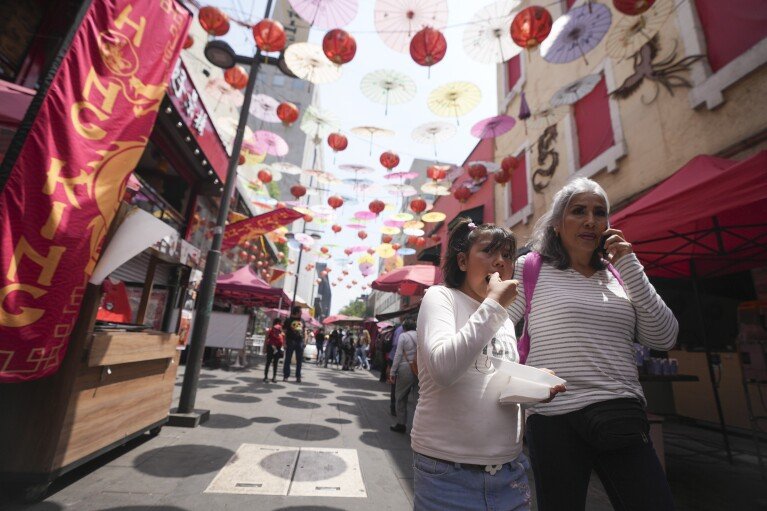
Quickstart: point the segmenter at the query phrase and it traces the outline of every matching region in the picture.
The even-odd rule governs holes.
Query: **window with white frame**
[[[610,172],[617,170],[619,160],[628,153],[620,119],[619,102],[608,93],[615,88],[615,83],[611,61],[606,58],[594,72],[602,75],[602,79],[590,93],[571,107],[571,113],[562,121],[564,138],[566,144],[568,168],[569,173],[585,177],[591,177],[604,169]]]
[[[530,158],[528,154],[528,145],[526,144],[521,147],[513,154],[518,160],[518,166],[511,172],[511,179],[507,185],[508,191],[504,191],[505,214],[506,218],[505,225],[510,228],[520,223],[527,223],[533,212],[532,200],[533,194],[530,166],[531,166]]]
[[[689,95],[689,100],[692,107],[697,108],[704,103],[711,110],[724,102],[723,91],[767,62],[767,25],[758,13],[764,13],[765,0],[729,0],[725,2],[718,0],[688,0],[679,3],[676,9],[676,16],[685,50],[687,56],[704,54],[708,57],[693,64],[691,68],[691,79],[693,87]]]

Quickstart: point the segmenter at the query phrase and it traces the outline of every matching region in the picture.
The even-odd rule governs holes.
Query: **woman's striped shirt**
[[[636,397],[645,402],[635,363],[633,345],[635,341],[657,350],[667,350],[674,346],[678,331],[678,323],[647,278],[640,262],[633,253],[621,258],[615,265],[625,284],[625,290],[609,270],[598,271],[589,278],[572,269],[559,270],[543,262],[533,297],[528,329],[531,341],[530,351],[526,363],[531,366],[550,369],[566,380],[567,392],[560,394],[550,403],[534,405],[527,410],[545,415],[558,415],[581,409],[593,403],[624,397]],[[525,300],[522,270],[525,257],[521,257],[516,264],[515,275],[520,281],[517,298],[508,310],[515,324],[523,319]]]

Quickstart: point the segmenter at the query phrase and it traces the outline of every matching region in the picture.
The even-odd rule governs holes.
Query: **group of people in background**
[[[371,341],[370,333],[364,329],[348,329],[344,331],[339,328],[334,328],[329,334],[325,334],[324,328],[319,328],[315,334],[315,343],[317,350],[317,364],[326,367],[330,364],[334,364],[342,370],[353,371],[357,368],[370,369],[369,356]]]

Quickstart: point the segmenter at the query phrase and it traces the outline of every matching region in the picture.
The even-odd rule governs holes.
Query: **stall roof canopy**
[[[711,156],[697,156],[648,193],[611,217],[613,226],[622,230],[645,267],[647,273],[652,276],[675,278],[695,276],[715,276],[767,265],[767,151],[762,151],[751,157],[738,162]]]
[[[282,289],[273,287],[260,278],[253,270],[249,264],[232,273],[223,275],[217,279],[216,290],[216,296],[221,298],[228,299],[235,303],[252,306],[259,306],[276,307],[282,299],[283,306],[289,304],[290,300]]]

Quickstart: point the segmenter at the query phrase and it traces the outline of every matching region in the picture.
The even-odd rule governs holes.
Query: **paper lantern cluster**
[[[257,46],[261,51],[268,52],[278,52],[284,50],[286,43],[286,36],[283,25],[276,20],[265,19],[253,26],[252,31]]]

